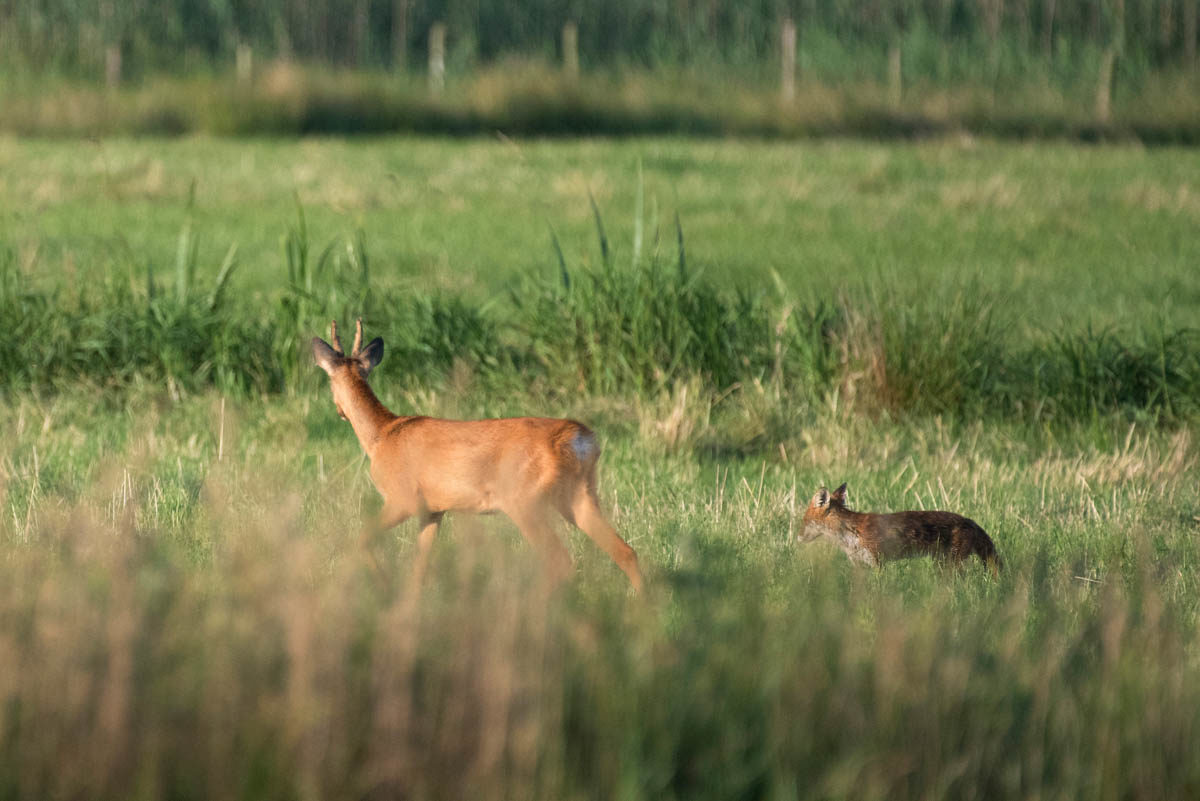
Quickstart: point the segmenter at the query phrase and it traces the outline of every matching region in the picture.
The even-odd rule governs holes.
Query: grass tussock
[[[1186,327],[1037,332],[1018,338],[1003,298],[971,288],[934,288],[908,301],[901,290],[878,286],[833,298],[797,301],[784,290],[731,290],[717,286],[687,264],[684,233],[676,220],[673,244],[659,243],[657,222],[636,221],[633,247],[618,256],[594,204],[600,263],[594,267],[572,266],[553,237],[558,274],[528,274],[503,298],[481,304],[451,293],[395,291],[372,281],[369,253],[362,235],[335,239],[319,251],[310,242],[302,208],[283,241],[284,278],[271,314],[225,289],[236,268],[236,249],[230,247],[211,285],[199,285],[191,222],[182,228],[171,287],[152,272],[116,271],[99,284],[74,289],[32,281],[12,249],[0,252],[0,323],[15,334],[15,344],[0,354],[0,371],[10,388],[67,386],[82,380],[101,387],[166,384],[172,395],[214,387],[230,393],[275,393],[316,384],[305,342],[326,331],[329,320],[364,317],[371,332],[387,341],[393,379],[407,387],[431,387],[464,373],[496,389],[540,387],[567,395],[655,399],[698,380],[692,400],[714,408],[731,393],[755,398],[762,411],[745,439],[772,448],[790,415],[783,407],[843,409],[871,414],[1002,418],[1038,421],[1117,415],[1132,419],[1174,421],[1194,418],[1200,393],[1200,332]],[[645,230],[653,232],[653,243],[642,245]]]
[[[895,412],[921,408],[936,414],[971,411],[985,398],[1003,402],[1007,374],[1013,366],[1014,356],[1007,352],[1001,333],[1003,326],[998,300],[975,288],[968,287],[951,294],[937,294],[910,304],[895,304],[894,295],[879,287],[867,294],[862,304],[852,307],[844,300],[844,324],[836,335],[842,369],[838,389],[847,404]]]

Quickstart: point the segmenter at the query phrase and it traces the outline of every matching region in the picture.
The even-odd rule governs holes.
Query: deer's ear
[[[846,497],[847,487],[846,483],[844,483],[834,491],[831,497],[832,500],[844,505],[846,501]]]
[[[313,337],[312,342],[313,355],[316,364],[328,374],[332,375],[334,369],[343,358],[328,344],[323,340],[318,337]]]
[[[382,360],[384,353],[384,343],[381,337],[377,337],[358,353],[357,359],[363,372],[368,375]]]
[[[828,506],[829,500],[829,493],[825,487],[821,487],[812,498],[811,505],[816,508],[824,508]]]

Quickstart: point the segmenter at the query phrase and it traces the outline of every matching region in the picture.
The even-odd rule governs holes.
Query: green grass
[[[956,142],[892,145],[637,140],[616,142],[199,141],[0,142],[0,325],[9,333],[0,378],[0,796],[11,798],[505,798],[1190,798],[1200,793],[1200,558],[1194,544],[1200,526],[1194,205],[1199,165],[1191,151]],[[533,413],[584,419],[602,436],[602,504],[649,574],[647,598],[631,598],[623,575],[581,534],[568,538],[578,573],[558,596],[544,598],[533,553],[504,519],[455,517],[443,528],[420,603],[406,601],[416,531],[403,526],[376,546],[388,579],[379,581],[357,544],[360,525],[379,505],[359,448],[303,343],[360,310],[388,347],[371,383],[394,412],[466,417]],[[823,545],[796,546],[797,517],[817,487],[847,482],[855,509],[948,508],[974,518],[991,534],[1006,565],[1000,576],[917,561],[860,571]]]
[[[408,396],[391,378],[385,361],[374,382],[394,408],[443,414],[566,413],[592,420],[605,435],[601,491],[615,523],[640,553],[651,582],[648,600],[629,599],[624,577],[579,534],[570,539],[580,572],[564,593],[547,606],[536,591],[536,559],[502,521],[451,520],[435,547],[434,570],[418,609],[402,601],[415,532],[404,527],[378,547],[392,583],[379,584],[355,544],[359,521],[377,505],[353,437],[322,393],[266,402],[134,395],[122,408],[86,397],[18,401],[6,410],[3,626],[4,726],[0,776],[13,797],[372,795],[594,797],[1083,797],[1139,795],[1185,799],[1196,789],[1196,532],[1195,434],[1103,426],[1049,433],[1006,425],[882,424],[822,412],[803,417],[809,444],[772,457],[716,462],[677,447],[654,406],[613,409],[603,400],[554,407],[451,387]],[[949,506],[984,523],[1007,561],[1001,578],[917,561],[864,572],[822,546],[794,546],[795,513],[816,486],[845,480],[860,509]]]
[[[1200,246],[1190,232],[1200,217],[1200,160],[1194,150],[1051,144],[1036,147],[960,139],[901,145],[841,142],[797,143],[663,139],[504,142],[492,139],[232,140],[198,138],[185,140],[107,140],[73,143],[20,139],[0,139],[0,212],[5,244],[17,251],[21,268],[34,284],[84,283],[111,275],[143,285],[146,267],[172,284],[180,231],[191,217],[202,282],[213,280],[230,244],[237,243],[239,264],[230,289],[270,297],[286,274],[280,241],[296,220],[295,192],[304,204],[313,255],[361,230],[377,282],[407,290],[447,289],[490,298],[527,273],[556,273],[551,227],[572,266],[596,266],[599,256],[589,192],[596,198],[618,261],[629,262],[641,162],[646,250],[673,251],[677,213],[686,237],[689,265],[717,283],[758,289],[772,284],[772,272],[800,299],[821,298],[885,283],[915,302],[933,290],[972,285],[1011,300],[1020,331],[1041,331],[1059,324],[1107,326],[1154,320],[1186,325],[1200,317],[1200,294],[1192,277]]]

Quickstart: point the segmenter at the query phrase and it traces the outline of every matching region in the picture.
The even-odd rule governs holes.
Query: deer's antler
[[[351,355],[351,359],[359,355],[362,343],[363,333],[362,319],[358,317],[356,324],[356,332]]]
[[[336,353],[340,355],[345,355],[337,333],[337,328],[336,319],[331,322],[331,344]]]

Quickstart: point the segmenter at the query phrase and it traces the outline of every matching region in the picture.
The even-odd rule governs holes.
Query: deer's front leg
[[[405,506],[393,505],[385,503],[384,507],[379,511],[372,524],[373,533],[380,533],[401,524],[414,515],[415,511]]]
[[[376,516],[365,525],[359,540],[359,548],[366,552],[376,573],[382,579],[386,576],[374,552],[373,544],[379,534],[404,522],[413,516],[414,512],[408,508],[386,503]]]
[[[441,524],[443,513],[428,513],[422,517],[422,526],[418,535],[417,552],[412,568],[411,579],[413,586],[419,587],[423,580],[428,564],[430,552],[434,538]]]

